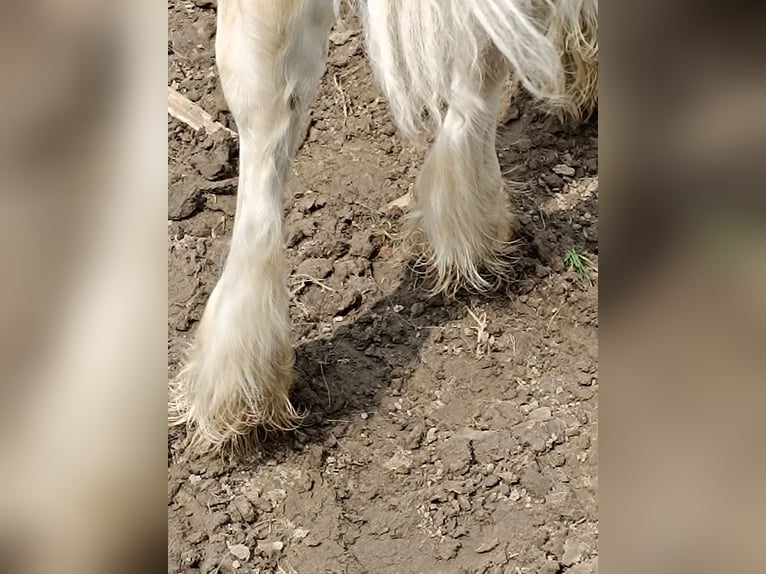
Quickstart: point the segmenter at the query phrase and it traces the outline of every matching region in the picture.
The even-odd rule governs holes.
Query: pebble
[[[308,536],[308,537],[304,539],[304,544],[309,547],[316,547],[321,545],[321,540],[316,539],[311,536]]]
[[[564,184],[563,179],[555,174],[552,173],[548,174],[543,174],[540,178],[543,184],[548,186],[553,189],[561,189]]]
[[[423,439],[423,432],[422,427],[418,426],[413,429],[409,434],[405,442],[405,448],[412,450],[419,448],[421,443]]]
[[[421,302],[416,302],[411,306],[410,313],[410,317],[418,317],[422,315],[426,306]]]
[[[296,540],[301,540],[305,538],[309,535],[309,530],[308,530],[304,528],[297,528],[293,531],[292,536],[292,538]]]
[[[310,277],[314,279],[323,279],[329,276],[332,272],[333,268],[333,264],[329,259],[323,258],[308,258],[301,262],[296,269],[296,274]]]
[[[555,174],[562,176],[569,177],[573,177],[575,174],[575,170],[573,167],[562,164],[557,164],[559,165],[554,166],[552,170]]]
[[[322,197],[316,194],[312,193],[308,194],[299,201],[297,205],[298,209],[303,213],[309,213],[321,208],[326,205],[326,200]]]
[[[276,556],[284,547],[284,543],[278,540],[266,541],[262,540],[258,541],[257,545],[259,552],[265,555],[270,558]]]
[[[538,498],[546,496],[553,486],[552,481],[544,475],[537,469],[533,467],[527,467],[522,472],[521,480],[522,484],[528,491]]]
[[[439,545],[438,549],[439,557],[443,560],[449,560],[456,557],[460,548],[463,546],[460,541],[448,537]]]
[[[214,147],[210,150],[203,150],[194,154],[191,158],[192,165],[209,181],[218,181],[224,178],[233,176],[231,158],[235,150],[231,141],[222,140],[224,141],[216,141]]]
[[[500,540],[494,539],[483,543],[474,551],[479,554],[480,554],[489,552],[498,546]]]
[[[594,391],[590,387],[586,386],[579,386],[572,389],[572,393],[577,399],[582,400],[588,400],[592,399],[594,395]]]
[[[465,473],[471,465],[472,456],[468,440],[458,437],[453,437],[440,444],[437,448],[439,457],[447,470],[452,473],[460,475]]]
[[[216,30],[214,23],[210,21],[204,20],[200,20],[194,27],[200,41],[204,42],[208,42],[212,39],[215,34]]]
[[[336,311],[336,315],[344,315],[356,308],[363,302],[362,294],[356,290],[347,290],[341,295],[341,300]]]
[[[337,46],[346,44],[352,37],[359,34],[359,30],[347,30],[343,31],[335,31],[331,33],[329,38],[333,45]]]
[[[518,107],[512,104],[507,110],[502,120],[503,125],[519,119],[520,115],[520,111]]]
[[[232,504],[237,511],[242,517],[245,522],[252,522],[256,517],[256,513],[250,501],[242,495],[236,495],[232,501]]]
[[[540,407],[533,410],[529,413],[529,419],[537,421],[546,421],[552,419],[552,413],[550,407]]]
[[[399,452],[394,455],[384,463],[384,467],[388,470],[393,471],[399,474],[408,474],[412,466],[412,457],[404,452]]]
[[[497,485],[500,481],[500,480],[496,475],[492,474],[491,474],[485,478],[482,484],[486,488],[491,488]]]
[[[188,182],[183,180],[170,186],[168,192],[168,218],[175,221],[183,219],[192,215],[197,211],[201,204],[201,195],[198,188],[192,185]]]
[[[564,551],[561,562],[566,566],[571,566],[581,561],[587,549],[586,545],[579,541],[568,538],[564,544]]]
[[[283,489],[276,489],[268,491],[265,495],[265,499],[271,502],[274,507],[281,503],[286,499],[287,495],[286,491]]]
[[[368,259],[374,254],[375,250],[372,240],[372,233],[368,230],[361,230],[354,233],[350,241],[349,253],[353,256]]]
[[[597,558],[593,558],[582,562],[566,570],[566,574],[595,574],[598,570],[598,565]]]
[[[227,543],[230,553],[240,560],[245,561],[249,560],[251,553],[249,548],[243,544],[237,544],[231,545]]]
[[[202,558],[198,549],[193,548],[182,553],[181,556],[181,560],[184,566],[188,568],[196,568],[199,564]]]

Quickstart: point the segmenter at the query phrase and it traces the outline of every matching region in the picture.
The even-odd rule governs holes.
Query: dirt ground
[[[290,182],[287,202],[288,250],[297,382],[293,397],[297,406],[309,412],[303,428],[289,435],[268,437],[260,451],[247,457],[197,456],[187,451],[184,429],[170,429],[168,447],[168,573],[500,573],[585,574],[598,572],[597,473],[597,264],[597,121],[572,127],[538,113],[523,94],[510,99],[501,119],[497,148],[508,180],[517,183],[509,193],[519,220],[517,260],[508,284],[492,295],[428,299],[409,271],[396,240],[402,213],[385,206],[411,189],[427,144],[403,141],[397,134],[363,56],[358,22],[348,15],[335,25],[330,60]],[[236,143],[224,137],[209,137],[169,119],[169,377],[173,377],[222,266],[233,221],[236,187]],[[169,83],[233,129],[214,68],[215,1],[169,2]],[[574,248],[593,262],[589,280],[565,266],[564,254]]]

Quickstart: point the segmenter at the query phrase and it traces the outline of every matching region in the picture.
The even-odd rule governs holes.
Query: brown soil
[[[303,428],[289,435],[267,437],[261,449],[248,457],[198,456],[187,452],[184,429],[172,429],[169,435],[168,508],[168,571],[174,573],[521,573],[597,573],[597,288],[574,271],[566,269],[563,255],[572,248],[584,254],[597,266],[597,121],[572,127],[540,114],[522,94],[509,101],[497,141],[502,166],[516,184],[510,198],[520,219],[518,258],[506,286],[494,295],[428,299],[412,277],[396,243],[402,212],[385,210],[385,206],[411,189],[427,146],[403,141],[397,134],[364,59],[357,20],[347,16],[336,25],[329,63],[289,185],[287,216],[297,383],[294,403],[309,412]],[[235,207],[236,145],[223,137],[207,137],[169,120],[169,377],[174,375],[225,257]],[[228,126],[234,127],[218,87],[213,58],[215,2],[170,0],[169,82]]]

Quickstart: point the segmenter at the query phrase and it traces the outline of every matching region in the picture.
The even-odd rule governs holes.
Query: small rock
[[[338,443],[336,436],[330,435],[324,442],[325,446],[329,447],[330,448],[334,448]]]
[[[201,20],[196,23],[194,27],[197,34],[199,38],[202,42],[208,42],[212,39],[215,34],[216,29],[214,23],[210,21],[206,20]]]
[[[241,564],[238,560],[233,560],[232,563],[232,568],[236,569],[240,568]]]
[[[236,197],[234,196],[218,195],[210,194],[206,196],[205,205],[206,208],[212,211],[219,211],[231,217],[235,216],[236,208]]]
[[[265,494],[265,498],[271,502],[274,508],[286,499],[287,495],[286,491],[283,489],[276,489],[269,491]]]
[[[196,186],[185,180],[180,181],[171,185],[168,191],[168,218],[172,220],[180,220],[188,217],[192,215],[197,211],[201,204],[201,194]]]
[[[552,415],[550,407],[540,407],[528,413],[530,420],[541,421],[546,421],[551,419]]]
[[[533,564],[530,570],[539,574],[559,574],[561,571],[561,565],[554,560],[549,559],[545,559],[537,562]]]
[[[563,179],[559,176],[553,173],[545,173],[540,178],[544,184],[548,186],[553,189],[560,189],[563,187],[564,183]]]
[[[549,457],[549,461],[552,467],[560,467],[565,465],[566,461],[566,456],[562,453],[552,453]]]
[[[440,444],[437,448],[438,452],[438,456],[448,471],[457,474],[462,474],[466,472],[472,463],[472,455],[468,440],[460,437],[453,437]]]
[[[418,317],[422,315],[426,306],[421,302],[416,302],[411,306],[410,313],[410,317]]]
[[[202,559],[201,555],[198,549],[193,548],[182,553],[180,557],[183,565],[187,568],[196,568],[200,563]]]
[[[193,0],[193,2],[197,7],[204,8],[216,8],[217,6],[217,0]]]
[[[492,404],[487,413],[497,425],[507,425],[511,426],[517,424],[522,421],[524,417],[522,413],[512,401],[499,401],[493,404]],[[492,444],[493,450],[495,445]]]
[[[564,544],[564,551],[561,562],[566,566],[571,566],[581,561],[583,556],[587,550],[587,546],[582,542],[568,538]]]
[[[334,49],[329,56],[329,64],[340,68],[347,66],[355,54],[361,51],[362,47],[362,42],[360,38],[356,36],[351,36],[348,41]]]
[[[598,571],[598,562],[597,558],[591,558],[580,563],[566,570],[566,574],[596,574]]]
[[[389,460],[384,463],[384,467],[388,470],[390,470],[400,474],[408,474],[412,466],[412,457],[406,453],[400,452],[393,455]]]
[[[560,164],[553,167],[552,171],[556,174],[562,176],[569,177],[573,177],[575,174],[575,170],[573,167],[562,164]]]
[[[292,538],[296,540],[302,540],[308,536],[310,531],[304,528],[296,528],[293,532],[292,534]]]
[[[312,477],[305,473],[300,477],[296,478],[295,483],[296,490],[300,493],[304,493],[309,492],[313,489],[314,485],[314,481]]]
[[[412,450],[419,448],[423,439],[423,430],[421,426],[416,426],[410,433],[407,438],[405,442],[405,448]]]
[[[426,434],[425,440],[425,444],[431,444],[437,440],[437,428],[435,427],[430,427]]]
[[[257,545],[259,552],[263,554],[269,558],[272,558],[281,552],[284,547],[284,543],[278,540],[266,541],[262,540],[258,541]]]
[[[501,479],[508,484],[519,484],[519,477],[515,473],[511,472],[499,472],[498,474]]]
[[[353,256],[364,257],[362,258],[369,259],[374,254],[375,248],[372,242],[372,234],[368,231],[363,230],[355,232],[351,239],[349,253]]]
[[[506,124],[519,119],[520,115],[520,111],[518,107],[514,105],[509,106],[504,116],[501,123]]]
[[[250,501],[242,495],[236,495],[232,501],[232,505],[242,517],[244,521],[249,523],[255,520],[256,514],[254,509]]]
[[[329,259],[323,258],[308,258],[299,264],[296,270],[296,274],[310,277],[314,279],[323,279],[329,276],[332,272],[333,268],[333,264]]]
[[[341,300],[336,311],[336,315],[344,315],[356,308],[362,303],[362,294],[357,290],[347,290],[341,295]]]
[[[594,395],[594,391],[590,388],[586,386],[579,386],[572,389],[572,393],[577,399],[585,401],[592,399]]]
[[[491,551],[498,546],[500,540],[494,539],[483,543],[474,551],[478,554],[486,553]]]
[[[403,210],[410,204],[412,197],[410,193],[408,193],[392,201],[387,204],[386,209],[390,211],[390,210],[397,209]],[[387,135],[393,135],[393,130],[391,134],[384,134]]]
[[[287,247],[294,247],[305,238],[309,238],[315,236],[315,223],[313,220],[306,218],[301,218],[290,227],[290,229],[287,240]]]
[[[187,540],[189,544],[193,545],[197,545],[203,542],[208,536],[206,532],[202,530],[193,530],[188,536]]]
[[[358,30],[346,30],[344,31],[335,31],[330,34],[329,38],[332,43],[337,46],[342,45],[346,43],[354,36],[358,35]]]
[[[232,164],[231,159],[236,149],[232,140],[222,140],[218,139],[211,150],[196,152],[190,159],[193,166],[209,181],[216,181],[230,177],[235,176]]]
[[[229,550],[234,556],[240,560],[245,561],[249,560],[251,553],[249,548],[243,544],[238,544],[232,545],[227,543]]]
[[[258,487],[252,481],[245,484],[242,490],[245,497],[255,506],[263,502],[263,499],[261,498],[262,490]]]
[[[534,453],[542,453],[549,449],[549,444],[548,440],[550,436],[543,427],[543,423],[536,421],[531,421],[531,423],[527,421],[516,426],[516,435],[521,444],[526,447],[527,445]]]
[[[202,477],[198,475],[194,474],[193,474],[189,476],[189,482],[193,485],[200,483],[202,481]]]
[[[497,485],[500,481],[500,480],[496,475],[492,474],[489,474],[484,480],[482,484],[484,488],[491,488]]]
[[[455,558],[457,555],[459,550],[462,546],[461,542],[453,538],[447,537],[441,543],[438,548],[439,558],[443,560],[449,560]]]
[[[542,498],[546,496],[552,487],[553,485],[551,480],[543,475],[539,470],[533,467],[527,467],[522,473],[521,478],[521,482],[524,487],[537,498]]]
[[[317,210],[325,206],[326,202],[324,198],[321,197],[314,193],[310,193],[312,194],[308,194],[299,201],[297,206],[299,210],[303,213],[309,213]]]

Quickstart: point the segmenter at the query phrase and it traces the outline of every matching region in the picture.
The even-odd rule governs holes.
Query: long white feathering
[[[428,124],[437,131],[435,141],[418,179],[407,223],[409,242],[432,281],[432,290],[452,293],[463,286],[485,291],[493,286],[489,277],[503,275],[513,221],[495,149],[495,128],[502,86],[509,71],[544,108],[577,116],[589,113],[596,105],[598,77],[598,0],[355,0],[363,21],[368,56],[396,121],[405,134],[412,135]],[[232,244],[224,272],[209,301],[185,366],[172,388],[173,420],[189,424],[198,444],[218,447],[238,441],[254,427],[290,430],[299,418],[288,398],[293,381],[288,294],[286,287],[282,205],[285,179],[301,128],[324,68],[332,18],[339,13],[341,0],[218,0],[217,58],[223,89],[240,133],[240,184]]]

